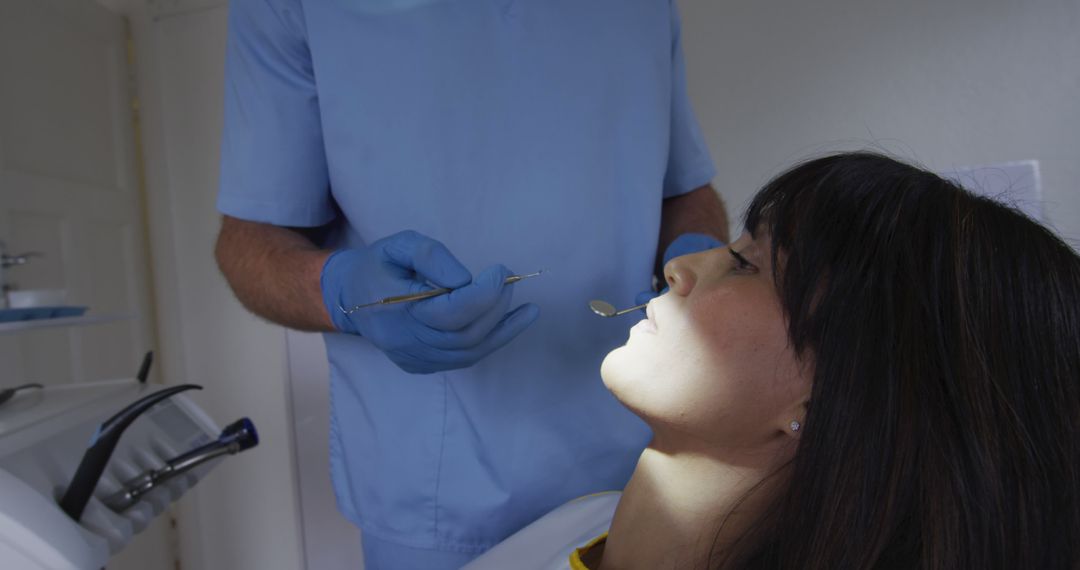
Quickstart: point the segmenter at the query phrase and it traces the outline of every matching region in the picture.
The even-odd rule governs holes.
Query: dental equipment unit
[[[230,454],[254,447],[258,439],[253,425],[244,418],[222,430],[188,395],[194,387],[143,384],[149,368],[145,364],[137,378],[58,385],[47,384],[41,389],[21,391],[0,406],[0,567],[24,570],[99,569],[110,565],[110,559],[207,475]]]
[[[411,294],[388,297],[369,303],[348,308],[341,306],[337,307],[346,315],[354,313],[362,309],[382,305],[389,305],[409,302],[413,302],[440,296],[452,292],[454,289],[442,288],[438,288],[430,290]],[[544,269],[534,273],[522,275],[513,275],[508,277],[504,280],[504,284],[511,284],[522,280],[539,276],[544,273]]]
[[[105,505],[117,512],[123,512],[138,502],[139,498],[152,490],[210,460],[226,455],[234,455],[258,445],[258,437],[254,424],[247,418],[243,418],[226,427],[216,441],[201,446],[172,459],[159,469],[151,469],[126,482],[123,489],[104,500]]]
[[[150,394],[129,405],[102,423],[94,433],[70,484],[59,502],[61,509],[73,519],[78,522],[122,434],[138,417],[161,401],[177,393],[192,389],[202,390],[201,386],[189,384],[164,389]]]

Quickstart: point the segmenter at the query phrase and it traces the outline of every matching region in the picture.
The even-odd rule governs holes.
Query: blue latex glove
[[[508,343],[537,319],[540,310],[535,304],[524,304],[509,312],[513,287],[502,282],[513,273],[501,264],[489,267],[473,280],[471,274],[440,242],[413,231],[405,231],[377,241],[366,248],[337,251],[328,258],[322,269],[321,286],[324,303],[336,328],[345,333],[358,334],[366,338],[406,372],[423,374],[469,367]],[[340,308],[373,302],[385,297],[421,292],[435,287],[455,289],[448,294],[420,301],[364,308],[347,315]]]
[[[679,236],[670,244],[665,251],[663,258],[664,265],[674,258],[719,247],[725,247],[724,243],[709,235],[697,233],[687,233]],[[668,288],[666,284],[659,293],[651,290],[643,291],[637,295],[635,305],[647,304],[651,299],[667,292]]]

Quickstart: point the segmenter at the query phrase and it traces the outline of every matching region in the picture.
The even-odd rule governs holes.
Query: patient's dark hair
[[[813,392],[797,452],[788,472],[790,483],[756,527],[727,554],[724,567],[802,569],[1080,569],[1080,257],[1053,233],[1012,208],[972,194],[930,172],[876,154],[856,153],[821,158],[798,166],[769,183],[751,202],[744,225],[753,236],[770,235],[779,297],[788,319],[790,340],[798,356],[814,361]]]

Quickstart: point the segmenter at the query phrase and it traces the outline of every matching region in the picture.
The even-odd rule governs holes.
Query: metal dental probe
[[[370,307],[382,305],[388,305],[422,300],[450,293],[454,289],[442,288],[438,288],[418,293],[388,297],[379,300],[371,303],[360,305],[356,305],[347,309],[339,305],[339,309],[345,314],[351,314],[359,310]],[[544,269],[534,273],[522,275],[513,275],[508,277],[504,280],[504,284],[511,284],[529,278],[536,277],[544,273]]]

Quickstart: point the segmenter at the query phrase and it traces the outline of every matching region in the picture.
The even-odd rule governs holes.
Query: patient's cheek
[[[760,326],[759,320],[754,313],[754,307],[749,306],[729,290],[717,290],[694,299],[689,305],[689,331],[710,354],[724,355],[744,345],[750,337],[755,335]]]
[[[688,332],[679,345],[696,354],[695,365],[701,383],[694,387],[702,392],[695,395],[704,401],[711,396],[710,405],[768,407],[778,389],[787,390],[783,385],[793,369],[791,353],[781,307],[771,291],[748,287],[713,291],[692,300],[688,310]]]

